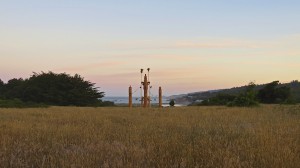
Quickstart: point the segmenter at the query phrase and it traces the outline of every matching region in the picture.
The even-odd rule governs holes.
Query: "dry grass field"
[[[254,108],[201,107],[155,108],[149,109],[135,108],[131,109],[118,107],[112,108],[95,108],[61,107],[22,109],[0,109],[0,167],[137,167],[257,167],[280,167],[295,168],[300,166],[300,105],[290,106],[271,105]]]

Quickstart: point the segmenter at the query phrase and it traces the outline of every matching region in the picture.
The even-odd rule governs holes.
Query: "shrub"
[[[254,91],[255,85],[252,81],[251,83],[249,83],[247,87],[245,92],[238,95],[233,101],[228,103],[227,106],[233,107],[231,106],[245,107],[258,106],[259,104],[256,100],[256,92]]]
[[[172,99],[169,103],[170,106],[173,107],[175,106],[175,101]]]
[[[242,95],[237,96],[233,101],[228,103],[227,106],[231,107],[235,106],[240,107],[245,107],[258,106],[259,104],[256,100],[251,98],[246,95],[240,94]]]
[[[231,102],[236,98],[236,96],[222,93],[217,95],[216,96],[209,99],[207,99],[201,102],[199,105],[205,105],[203,106],[214,105],[226,105]]]

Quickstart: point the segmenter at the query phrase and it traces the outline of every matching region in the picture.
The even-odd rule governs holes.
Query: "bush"
[[[254,99],[252,99],[248,97],[245,95],[238,95],[240,96],[236,97],[233,101],[228,103],[227,106],[231,107],[235,106],[240,107],[246,107],[257,106],[260,104]]]
[[[259,104],[256,100],[256,92],[254,90],[255,86],[256,86],[253,82],[249,83],[246,89],[245,93],[242,93],[237,96],[233,101],[228,103],[227,106],[231,107],[234,106],[243,107],[247,107],[258,106]]]
[[[202,106],[201,105],[205,106],[214,105],[226,105],[231,102],[236,98],[236,96],[227,94],[220,94],[216,95],[216,96],[209,99],[207,99],[203,101],[198,105]]]
[[[175,101],[172,99],[169,103],[170,106],[173,107],[175,106]]]
[[[294,100],[296,99],[290,98],[281,103],[279,104],[288,105],[294,105],[298,103]]]

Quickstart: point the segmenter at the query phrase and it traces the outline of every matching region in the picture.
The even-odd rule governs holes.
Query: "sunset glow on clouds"
[[[162,86],[166,95],[176,94],[244,85],[251,81],[258,83],[264,83],[279,80],[284,83],[300,78],[300,23],[295,21],[300,17],[299,9],[300,5],[298,1],[269,1],[269,3],[258,1],[245,2],[235,1],[229,1],[216,3],[200,1],[152,1],[130,1],[126,2],[113,1],[109,2],[93,1],[58,1],[44,2],[31,0],[26,2],[14,0],[0,3],[0,78],[5,81],[15,77],[28,77],[34,72],[46,71],[50,70],[57,73],[64,72],[72,74],[78,73],[98,86],[109,96],[127,96],[128,85],[132,85],[135,89],[139,87],[140,77],[140,68],[151,68],[150,78],[155,92],[159,86]],[[263,7],[268,4],[268,8]]]

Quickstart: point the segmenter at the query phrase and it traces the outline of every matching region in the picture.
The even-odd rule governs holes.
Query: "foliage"
[[[101,100],[98,100],[104,96],[104,92],[100,92],[97,87],[94,86],[95,84],[89,81],[85,81],[80,75],[76,74],[72,76],[65,73],[56,74],[52,72],[45,73],[43,72],[41,73],[35,73],[28,79],[13,79],[9,80],[7,84],[4,84],[2,91],[3,92],[2,97],[6,99],[19,99],[24,102],[29,102],[42,103],[50,105],[67,106],[73,105],[76,106],[97,106],[101,105]]]
[[[279,81],[274,81],[265,85],[265,87],[258,91],[258,95],[257,96],[260,101],[260,102],[269,104],[274,103],[282,103],[288,100],[291,96],[291,92],[289,87],[285,86],[278,87],[279,83]]]
[[[3,93],[4,87],[4,83],[0,78],[0,99],[4,97]]]
[[[219,94],[225,94],[230,95],[237,96],[241,93],[245,92],[247,87],[248,86],[243,86],[239,87],[235,87],[228,89],[210,90],[211,91],[200,92],[190,93],[182,96],[178,96],[175,100],[178,100],[180,103],[180,100],[184,100],[193,103],[199,100],[207,100],[211,101],[211,99],[215,97]],[[290,92],[291,96],[289,99],[293,99],[294,102],[296,102],[300,103],[300,83],[298,80],[294,80],[288,83],[279,83],[277,87],[282,87],[286,86],[286,87],[290,88]],[[267,84],[259,84],[261,85],[256,85],[254,89],[256,91],[258,91],[264,88]],[[281,103],[279,102],[278,102],[276,103]]]
[[[288,105],[295,105],[298,103],[294,100],[296,99],[290,98],[288,98],[288,99],[281,103],[279,104]]]
[[[291,100],[295,102],[296,104],[297,102],[300,103],[300,82],[297,80],[292,81],[291,83],[287,84],[284,85],[288,87],[289,87],[291,91],[291,98],[289,98],[294,100]]]
[[[2,91],[3,93],[3,97],[7,99],[21,99],[23,95],[24,86],[25,82],[22,78],[16,79],[18,78],[14,78],[10,80],[6,83],[8,84],[4,84]]]
[[[256,93],[254,89],[256,85],[252,82],[250,82],[247,87],[245,92],[244,93],[240,93],[233,101],[228,103],[227,105],[229,106],[233,106],[244,107],[258,106],[259,103],[257,102],[256,97]]]
[[[236,97],[233,101],[228,103],[227,106],[231,107],[235,106],[242,107],[247,107],[258,106],[259,104],[256,100],[251,98],[246,94],[240,94],[240,95]]]
[[[172,107],[176,106],[175,105],[175,100],[173,98],[171,101],[170,99],[169,105]]]
[[[216,96],[206,100],[202,101],[199,105],[205,105],[203,106],[212,105],[220,105],[235,106],[244,107],[257,106],[258,104],[258,102],[256,100],[256,92],[254,89],[256,85],[252,82],[250,83],[249,83],[245,89],[245,91],[237,95],[238,96],[222,93],[217,94]]]
[[[207,99],[201,102],[199,105],[226,105],[230,102],[234,100],[236,96],[227,94],[219,93],[221,94],[217,94],[216,96],[209,99]]]
[[[43,104],[39,104],[31,102],[24,103],[24,102],[18,99],[6,100],[1,100],[0,98],[0,108],[29,108],[36,107],[34,108],[39,107],[48,107],[47,105]]]
[[[102,107],[115,106],[114,102],[110,101],[103,101],[101,104]]]
[[[0,79],[0,87],[1,89],[4,85],[4,82]]]
[[[240,93],[235,95],[233,94],[227,94],[223,91],[220,91],[216,96],[206,99],[199,104],[202,105],[218,105],[239,106],[256,106],[260,103],[272,104],[296,104],[299,100],[299,95],[295,94],[299,92],[296,90],[300,90],[300,85],[298,81],[294,81],[288,84],[280,84],[279,81],[274,81],[270,83],[262,86],[258,86],[251,82],[250,84],[242,88]],[[294,93],[294,97],[292,94],[292,90]]]

